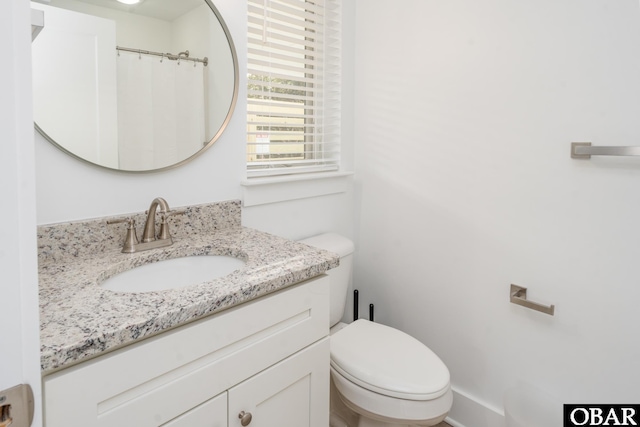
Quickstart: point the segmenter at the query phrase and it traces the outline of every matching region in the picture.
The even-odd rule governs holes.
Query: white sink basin
[[[228,256],[208,255],[170,259],[143,265],[115,275],[105,280],[100,286],[105,289],[121,292],[146,292],[173,289],[203,283],[227,275],[244,266],[245,262],[240,259]]]

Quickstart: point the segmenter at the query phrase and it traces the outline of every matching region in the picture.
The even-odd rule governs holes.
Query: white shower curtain
[[[192,155],[203,147],[205,140],[205,130],[204,81],[203,64],[186,61],[174,61],[159,57],[121,51],[117,61],[119,166],[123,170],[135,170],[154,169],[171,165]]]

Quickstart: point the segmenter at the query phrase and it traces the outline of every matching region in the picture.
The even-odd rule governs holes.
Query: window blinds
[[[338,169],[340,150],[340,25],[340,0],[248,0],[248,58],[247,165],[249,177],[277,175],[332,170]]]

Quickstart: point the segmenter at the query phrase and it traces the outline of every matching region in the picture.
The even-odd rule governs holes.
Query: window
[[[338,170],[340,150],[340,0],[248,0],[248,64],[247,165],[249,177],[278,175],[333,170]]]

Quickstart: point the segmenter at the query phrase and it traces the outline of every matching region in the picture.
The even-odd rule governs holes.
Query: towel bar
[[[640,146],[592,146],[590,142],[571,142],[571,157],[575,159],[590,159],[592,155],[628,156],[640,156]]]

